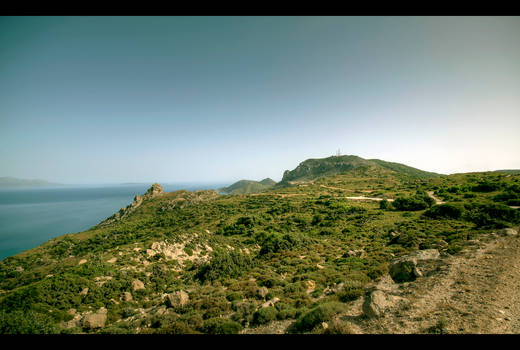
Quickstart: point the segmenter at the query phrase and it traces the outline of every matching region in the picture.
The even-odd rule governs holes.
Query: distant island
[[[12,188],[35,187],[40,187],[61,186],[65,186],[62,184],[50,182],[44,180],[36,179],[32,180],[28,179],[23,179],[11,177],[0,177],[0,188]]]

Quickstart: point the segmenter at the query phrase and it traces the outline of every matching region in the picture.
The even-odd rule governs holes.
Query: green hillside
[[[348,333],[348,312],[381,276],[388,276],[390,261],[419,249],[435,249],[447,256],[460,254],[477,239],[483,240],[502,228],[520,225],[520,211],[515,207],[520,201],[520,175],[489,172],[418,178],[407,176],[371,161],[352,157],[343,159],[311,160],[302,163],[310,167],[288,181],[310,173],[314,176],[330,172],[314,181],[269,189],[260,193],[236,196],[219,196],[216,191],[180,191],[165,193],[157,183],[126,207],[94,227],[81,233],[60,236],[35,248],[0,261],[0,333],[132,333],[149,334],[266,332],[264,327],[276,327],[287,333]],[[431,191],[446,204],[436,205],[426,192]],[[333,169],[347,169],[341,173]]]
[[[227,187],[221,188],[220,187],[219,192],[233,195],[240,194],[244,194],[257,193],[269,189],[277,183],[275,181],[269,178],[267,178],[261,181],[245,180],[241,180]]]
[[[292,171],[286,170],[281,181],[278,185],[283,186],[293,183],[313,181],[321,177],[340,174],[362,167],[372,167],[386,169],[405,176],[416,178],[429,178],[441,175],[434,173],[424,171],[401,164],[388,162],[376,159],[367,160],[357,156],[349,155],[343,156],[332,156],[327,158],[317,159],[308,159],[301,163]]]

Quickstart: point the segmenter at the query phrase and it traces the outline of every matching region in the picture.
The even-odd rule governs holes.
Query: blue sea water
[[[152,184],[126,184],[128,185],[82,186],[73,186],[31,189],[16,189],[0,190],[0,260],[23,251],[37,246],[53,238],[64,234],[81,232],[94,226],[132,202],[136,194],[142,195]],[[229,185],[225,183],[177,183],[161,185],[166,192],[184,189],[188,190],[215,189]]]

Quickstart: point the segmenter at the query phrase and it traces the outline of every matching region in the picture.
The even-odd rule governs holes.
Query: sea
[[[151,184],[92,185],[83,185],[40,188],[10,189],[0,189],[0,260],[37,246],[51,239],[65,234],[82,232],[96,225],[133,201],[135,195],[143,195],[151,185]],[[161,184],[164,190],[168,192],[184,189],[189,191],[209,189],[217,189],[229,185],[229,183],[173,183],[169,184]]]

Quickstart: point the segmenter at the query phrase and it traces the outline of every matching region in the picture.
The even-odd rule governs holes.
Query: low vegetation
[[[428,173],[400,165],[355,160],[349,170],[345,160],[328,160],[321,175],[317,169],[306,173],[300,169],[284,176],[287,182],[255,195],[208,196],[204,199],[179,191],[147,199],[123,219],[79,233],[58,237],[36,248],[0,261],[0,333],[193,333],[232,334],[286,320],[291,321],[287,333],[347,333],[351,330],[338,317],[348,309],[350,303],[362,297],[368,284],[388,272],[388,264],[392,259],[416,250],[436,247],[446,254],[457,254],[468,241],[499,228],[520,224],[520,211],[515,208],[520,194],[520,174],[496,172],[461,174],[447,176]],[[106,318],[100,327],[90,325],[84,318],[106,308]],[[365,196],[395,200],[351,200],[346,197]],[[447,203],[438,205],[426,194],[430,191]],[[343,161],[340,173],[330,170],[335,161]],[[313,176],[312,182],[290,184],[288,179],[301,180]],[[442,333],[444,327],[440,323],[432,332]]]

